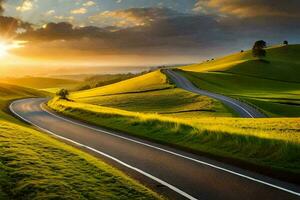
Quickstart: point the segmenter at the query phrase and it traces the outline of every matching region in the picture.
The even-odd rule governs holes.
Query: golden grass
[[[123,81],[113,84],[102,87],[72,93],[69,97],[73,99],[82,98],[93,97],[97,96],[115,94],[133,92],[137,92],[153,90],[162,89],[170,87],[170,86],[171,85],[167,84],[167,79],[165,75],[163,75],[160,71],[156,71],[144,75]]]
[[[276,139],[300,144],[300,118],[285,118],[255,119],[229,118],[216,117],[187,119],[183,118],[171,117],[153,113],[144,113],[127,111],[119,109],[112,108],[82,103],[65,101],[59,100],[55,98],[48,103],[49,106],[55,108],[56,110],[61,111],[67,108],[77,109],[81,109],[86,111],[104,114],[113,116],[115,115],[127,117],[131,117],[136,118],[142,121],[149,121],[158,120],[164,122],[169,122],[177,124],[187,125],[192,127],[201,131],[206,130],[218,132],[225,132],[229,134],[233,134],[242,135],[252,136],[269,139]]]
[[[244,162],[277,170],[299,174],[300,172],[300,159],[299,155],[300,151],[300,119],[249,119],[227,118],[203,118],[187,119],[172,117],[168,117],[157,114],[151,114],[134,112],[100,106],[93,105],[56,99],[52,99],[47,105],[56,111],[68,116],[90,123],[120,131],[144,138],[181,147],[195,152],[208,153],[216,156],[239,160]]]

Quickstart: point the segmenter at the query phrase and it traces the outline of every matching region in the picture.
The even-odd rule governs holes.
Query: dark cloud
[[[37,29],[33,29],[27,26],[25,33],[19,35],[19,39],[30,41],[27,46],[31,46],[31,51],[25,53],[42,54],[41,49],[47,54],[54,53],[59,49],[66,53],[69,51],[76,51],[80,54],[149,54],[164,55],[168,54],[179,55],[198,55],[203,57],[226,50],[227,52],[251,46],[254,41],[258,39],[263,39],[269,42],[288,40],[297,38],[300,33],[300,27],[299,22],[295,16],[260,16],[250,17],[249,13],[246,17],[237,17],[232,14],[226,16],[213,13],[197,14],[181,13],[165,8],[136,8],[132,9],[108,12],[97,15],[97,20],[101,20],[103,16],[108,17],[109,16],[115,19],[116,26],[112,26],[104,28],[94,26],[82,27],[76,27],[71,24],[66,22],[56,23],[49,23],[42,28]],[[210,0],[201,2],[211,3],[224,2],[233,3],[238,1],[222,0]],[[253,0],[253,2],[263,2],[258,0]],[[218,8],[225,14],[224,9]],[[19,22],[24,27],[25,23]],[[213,3],[208,6],[212,7]],[[278,7],[274,6],[273,10]]]
[[[267,16],[288,17],[295,17],[300,18],[299,6],[300,7],[300,0],[291,0],[287,1],[281,0],[198,0],[195,5],[194,11],[205,11],[209,12],[213,9],[222,14],[228,15],[232,15],[238,17],[258,17]]]
[[[179,16],[179,13],[173,10],[165,8],[149,7],[151,8],[132,8],[124,10],[106,11],[89,17],[89,19],[93,21],[94,22],[100,21],[104,21],[106,20],[113,24],[114,26],[122,28],[136,26],[145,26],[150,24],[154,22],[155,21],[167,18]]]
[[[16,35],[18,30],[20,31],[24,31],[26,30],[28,31],[32,29],[31,26],[31,24],[24,22],[15,18],[11,17],[0,16],[0,34],[5,37],[12,37]]]
[[[12,37],[16,35],[18,30],[23,31],[27,30],[31,30],[31,24],[27,23],[13,17],[9,17],[3,16],[4,9],[3,6],[5,0],[0,0],[0,33],[2,37]]]
[[[35,41],[35,43],[43,41],[56,41],[61,40],[64,46],[74,46],[82,51],[106,52],[131,53],[139,52],[160,54],[162,52],[176,53],[180,51],[191,52],[207,46],[211,46],[216,43],[226,39],[227,35],[222,35],[221,31],[218,27],[218,22],[211,16],[188,14],[179,13],[169,9],[155,8],[143,8],[139,9],[131,9],[123,11],[125,13],[130,13],[130,19],[137,18],[143,18],[142,20],[148,22],[141,25],[139,22],[136,26],[125,27],[121,29],[117,27],[100,28],[91,26],[87,27],[75,27],[70,24],[65,22],[59,23],[50,23],[40,29],[29,31],[19,37],[22,39]],[[54,46],[58,45],[57,41]]]
[[[4,10],[3,6],[4,0],[0,0],[0,14],[1,16]]]

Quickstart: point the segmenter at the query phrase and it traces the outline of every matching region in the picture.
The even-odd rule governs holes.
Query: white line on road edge
[[[42,103],[40,106],[42,110],[55,117],[68,122],[99,132],[102,132],[112,136],[120,138],[129,141],[149,147],[155,149],[174,155],[183,158],[214,168],[232,174],[242,177],[246,179],[266,185],[275,188],[292,194],[300,197],[300,193],[299,193],[295,191],[284,188],[264,181],[236,172],[233,171],[225,168],[221,167],[202,161],[186,156],[158,147],[139,141],[112,133],[105,130],[101,130],[99,127],[98,129],[82,124],[73,121],[57,115],[43,108]],[[13,111],[12,106],[15,102],[13,102],[10,106],[10,110],[15,114],[24,120],[24,121],[29,121],[25,119]],[[31,121],[30,123],[34,125]],[[52,134],[56,135],[57,134],[51,133]],[[46,129],[41,128],[44,130]]]
[[[105,130],[101,130],[100,128],[94,128],[90,126],[84,124],[78,123],[55,114],[51,112],[44,108],[41,103],[41,105],[40,106],[42,110],[55,117],[68,122],[99,132],[105,133],[109,135],[123,139],[129,141],[146,146],[155,149],[174,155],[183,158],[214,168],[220,170],[239,176],[265,185],[287,192],[295,195],[300,196],[300,193],[281,187],[261,180],[242,174],[235,172],[231,170],[214,165],[206,162],[202,161],[186,156],[180,154],[175,152],[158,147],[139,141],[112,133]]]
[[[52,135],[56,137],[74,144],[78,146],[83,147],[89,150],[108,158],[122,165],[139,173],[163,185],[174,191],[179,194],[190,200],[198,200],[198,199],[177,188],[174,186],[154,176],[140,169],[130,165],[116,158],[105,153],[88,146],[77,142],[65,137],[63,137],[52,132],[35,124],[29,120],[27,119],[26,119],[14,111],[13,108],[12,108],[15,102],[11,103],[13,104],[10,104],[9,108],[15,115],[19,117],[26,122],[35,126],[41,130]]]

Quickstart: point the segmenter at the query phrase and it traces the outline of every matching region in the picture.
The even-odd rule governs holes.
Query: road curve
[[[198,88],[186,78],[178,73],[172,70],[168,69],[164,70],[164,71],[175,84],[179,87],[188,91],[198,94],[210,97],[216,99],[220,101],[235,111],[240,117],[247,118],[264,118],[267,116],[262,113],[253,107],[245,103],[229,97],[204,90]]]
[[[270,199],[275,200],[300,199],[300,189],[299,185],[284,182],[267,177],[235,167],[192,154],[181,151],[162,145],[157,144],[126,135],[121,133],[105,130],[101,128],[83,123],[76,120],[61,116],[51,111],[46,110],[42,105],[48,100],[39,98],[40,99],[26,99],[13,102],[10,106],[10,110],[16,115],[25,121],[50,134],[66,142],[77,146],[105,160],[143,182],[146,183],[152,182],[157,183],[149,186],[166,195],[172,199],[196,199],[207,200],[229,199],[236,200]]]

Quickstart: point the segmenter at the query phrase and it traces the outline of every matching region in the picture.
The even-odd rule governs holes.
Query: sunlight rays
[[[8,55],[10,50],[24,47],[25,41],[1,41],[0,39],[0,58],[2,58]]]

